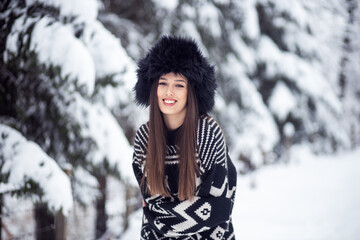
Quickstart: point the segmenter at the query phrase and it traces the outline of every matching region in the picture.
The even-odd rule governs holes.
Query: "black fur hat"
[[[138,62],[137,77],[137,82],[134,88],[137,103],[144,106],[149,106],[149,100],[152,83],[163,75],[172,72],[183,75],[193,86],[198,102],[199,111],[200,115],[210,112],[214,105],[214,101],[215,91],[217,86],[214,66],[210,65],[206,58],[202,54],[197,44],[194,40],[188,38],[182,37],[169,36],[165,35],[151,48],[145,57]]]

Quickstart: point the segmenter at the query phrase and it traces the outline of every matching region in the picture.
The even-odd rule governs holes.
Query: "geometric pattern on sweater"
[[[202,206],[198,208],[195,212],[201,219],[205,221],[206,220],[210,218],[211,212],[211,204],[207,202],[205,202]]]
[[[196,157],[200,171],[200,175],[197,179],[196,184],[196,191],[193,201],[188,200],[180,201],[177,196],[178,172],[178,165],[179,163],[177,146],[171,145],[167,145],[167,153],[165,157],[165,171],[167,184],[171,197],[166,197],[159,195],[151,196],[141,188],[141,192],[147,206],[143,208],[143,220],[140,240],[170,240],[174,239],[191,240],[207,239],[218,240],[226,240],[235,239],[231,217],[235,197],[236,183],[236,170],[229,156],[223,133],[217,122],[211,117],[207,115],[200,118],[198,123],[196,143],[197,143],[197,152]],[[146,156],[148,140],[148,124],[143,124],[136,133],[134,144],[133,167],[134,173],[139,185],[144,173],[144,166],[146,162]]]

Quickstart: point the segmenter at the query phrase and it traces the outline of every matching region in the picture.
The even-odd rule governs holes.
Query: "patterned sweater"
[[[236,170],[229,156],[222,130],[215,120],[208,115],[199,119],[197,134],[197,152],[196,157],[200,171],[200,175],[196,180],[196,193],[193,201],[188,200],[180,201],[177,196],[178,180],[178,147],[172,144],[167,144],[167,153],[165,159],[165,172],[171,197],[166,197],[159,195],[151,196],[143,191],[141,191],[147,206],[143,208],[143,219],[141,233],[141,240],[170,240],[174,239],[191,240],[207,239],[218,240],[226,240],[235,239],[231,217],[234,202],[236,185]],[[143,174],[148,142],[148,124],[143,124],[137,131],[134,144],[133,169],[139,185]]]

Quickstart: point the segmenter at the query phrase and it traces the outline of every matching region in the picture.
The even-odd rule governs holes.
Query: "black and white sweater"
[[[226,240],[235,239],[231,217],[234,202],[236,185],[236,170],[229,156],[223,133],[217,122],[208,115],[199,119],[197,134],[197,159],[200,171],[200,175],[196,180],[196,193],[193,201],[186,200],[181,202],[177,197],[178,175],[178,147],[170,143],[167,146],[167,153],[165,159],[165,172],[167,177],[168,187],[172,197],[166,197],[159,195],[150,196],[142,190],[143,197],[147,205],[143,209],[143,220],[141,232],[141,240],[169,240],[173,239],[192,240],[207,239],[220,240]],[[139,185],[143,174],[148,142],[148,124],[143,124],[137,131],[134,144],[133,169]]]

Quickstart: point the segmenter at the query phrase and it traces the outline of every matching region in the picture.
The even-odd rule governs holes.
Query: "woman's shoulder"
[[[198,142],[198,146],[202,146],[206,145],[214,140],[216,144],[225,143],[225,139],[223,131],[219,124],[212,116],[208,115],[202,115],[199,120],[197,136]]]
[[[223,135],[223,133],[222,129],[219,124],[212,116],[208,115],[202,115],[199,120],[198,131],[199,134],[202,135],[206,136],[207,135]]]
[[[208,115],[200,117],[197,139],[197,149],[201,163],[200,171],[204,172],[212,167],[216,161],[224,156],[224,151],[226,146],[225,139],[223,132],[219,124],[213,117]]]
[[[142,126],[141,124],[136,133],[136,135],[141,134],[147,134],[148,136],[149,128],[149,122],[145,122],[147,123],[143,123]]]

